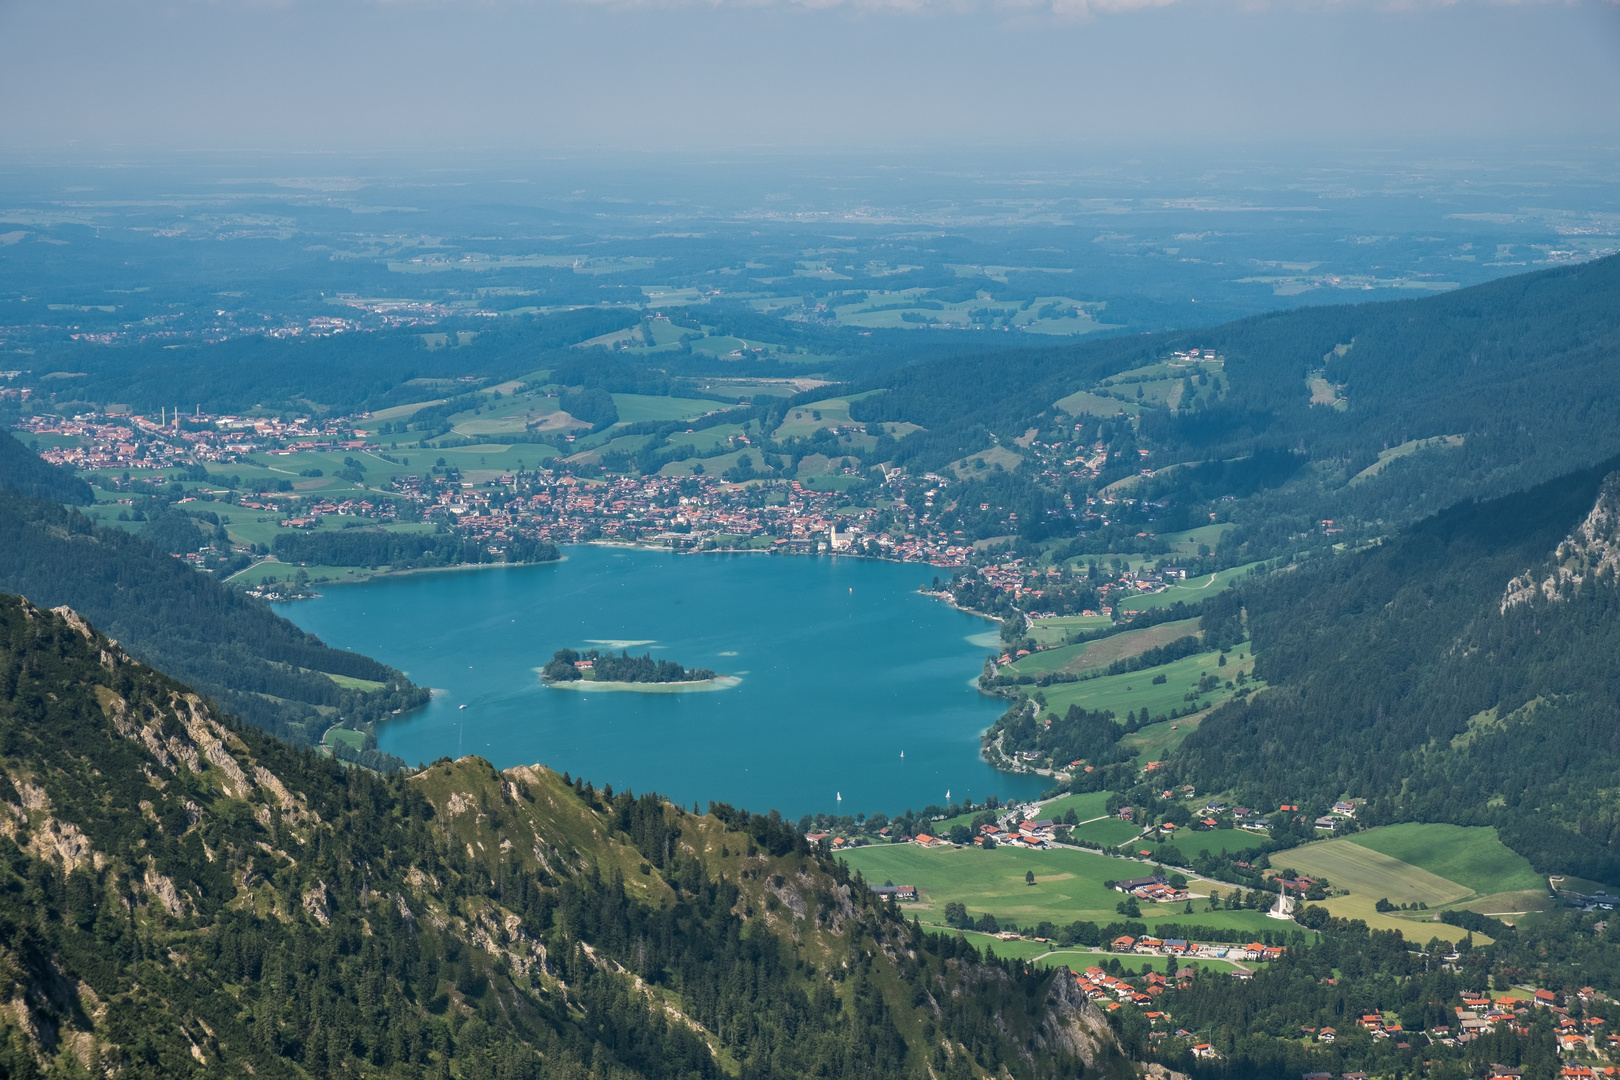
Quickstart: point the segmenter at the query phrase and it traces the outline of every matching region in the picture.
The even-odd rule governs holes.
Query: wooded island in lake
[[[542,671],[542,678],[548,682],[568,682],[588,679],[600,682],[657,683],[701,682],[716,679],[716,672],[705,668],[686,668],[675,661],[653,660],[648,653],[639,658],[631,657],[625,649],[618,656],[594,650],[583,653],[567,648],[557,651]]]

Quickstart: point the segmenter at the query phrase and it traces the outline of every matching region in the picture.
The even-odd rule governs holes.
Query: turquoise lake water
[[[684,803],[722,801],[758,812],[774,808],[795,819],[804,813],[893,813],[965,797],[1038,795],[1043,781],[994,771],[978,757],[978,735],[1004,708],[972,688],[991,639],[969,641],[995,627],[915,592],[935,574],[931,567],[865,560],[751,555],[689,555],[577,545],[562,563],[413,575],[331,588],[317,599],[280,606],[277,610],[333,646],[355,650],[398,667],[437,692],[429,707],[383,725],[378,746],[414,764],[447,755],[479,754],[501,767],[538,762],[617,789],[654,790]],[[733,689],[701,693],[653,694],[552,689],[541,684],[537,669],[560,647],[588,648],[607,641],[640,643],[630,650],[742,677]]]

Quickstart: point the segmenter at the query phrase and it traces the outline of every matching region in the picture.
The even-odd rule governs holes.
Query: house
[[[1210,1043],[1201,1043],[1192,1047],[1192,1052],[1195,1058],[1210,1060],[1219,1057],[1218,1053]]]
[[[1317,829],[1328,831],[1336,831],[1338,820],[1335,816],[1328,814],[1315,819],[1314,824]]]
[[[1534,1003],[1538,1006],[1549,1007],[1556,1004],[1556,997],[1552,991],[1541,989],[1537,989],[1534,994]]]
[[[1354,802],[1340,801],[1334,804],[1332,808],[1332,813],[1344,816],[1355,817],[1356,809]]]
[[[1131,936],[1125,935],[1115,939],[1112,944],[1112,948],[1116,951],[1129,951],[1134,947],[1136,939]]]
[[[887,886],[871,886],[871,892],[886,899],[905,901],[914,901],[918,898],[915,886],[905,885],[889,885]]]
[[[1323,1027],[1317,1033],[1317,1037],[1318,1041],[1330,1043],[1336,1040],[1336,1032],[1334,1028],[1330,1027]]]

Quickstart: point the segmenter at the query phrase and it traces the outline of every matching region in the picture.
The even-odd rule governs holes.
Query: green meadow
[[[1145,707],[1154,716],[1189,708],[1194,704],[1209,707],[1229,699],[1235,691],[1226,689],[1225,682],[1236,678],[1240,672],[1252,675],[1253,660],[1245,644],[1229,655],[1226,667],[1218,666],[1219,651],[1207,651],[1146,670],[1089,679],[1074,683],[1056,683],[1041,689],[1049,707],[1063,713],[1072,703],[1088,710],[1111,710],[1118,717]],[[1222,681],[1217,688],[1197,695],[1195,703],[1184,700],[1205,674],[1214,674]],[[1165,680],[1162,684],[1152,681],[1161,675]]]
[[[1235,581],[1247,575],[1253,564],[1247,564],[1213,574],[1203,575],[1173,584],[1159,592],[1147,595],[1121,598],[1117,605],[1124,611],[1145,611],[1169,606],[1179,601],[1191,604],[1223,591]]]
[[[961,901],[974,916],[987,912],[1026,927],[1047,919],[1061,925],[1077,920],[1089,920],[1102,925],[1122,919],[1115,908],[1123,896],[1104,887],[1103,881],[1140,876],[1150,871],[1145,864],[1072,848],[1033,851],[1002,846],[990,851],[974,846],[957,849],[925,849],[909,843],[859,847],[841,856],[870,883],[892,882],[917,886],[922,900],[915,907],[923,917],[939,921],[946,902]],[[1258,911],[1207,911],[1207,901],[1194,900],[1192,915],[1187,915],[1182,904],[1143,905],[1143,922],[1152,927],[1163,921],[1254,931],[1277,928],[1278,924]],[[1035,884],[1027,885],[1024,877],[1029,870],[1035,873]]]
[[[1042,646],[1060,644],[1067,640],[1069,634],[1093,631],[1112,625],[1112,621],[1109,617],[1100,615],[1092,616],[1064,616],[1035,620],[1030,630],[1030,635]]]
[[[781,424],[772,435],[779,440],[794,436],[808,437],[818,429],[855,423],[849,415],[850,402],[863,395],[852,395],[848,397],[830,398],[795,407],[788,411]]]
[[[1087,642],[1040,651],[1016,661],[1011,667],[1020,674],[1079,673],[1105,667],[1117,660],[1133,657],[1181,638],[1199,635],[1199,619],[1190,619],[1166,623],[1136,631],[1128,631],[1095,641]],[[1107,625],[1110,621],[1104,618],[1101,625]]]
[[[1404,823],[1365,831],[1346,837],[1350,842],[1418,867],[1481,894],[1546,888],[1546,878],[1534,870],[1525,858],[1503,845],[1492,827],[1466,827],[1444,824]]]
[[[1272,864],[1315,877],[1326,877],[1335,891],[1348,890],[1348,896],[1332,896],[1321,904],[1337,915],[1363,919],[1374,928],[1399,929],[1408,937],[1426,941],[1432,934],[1451,941],[1462,935],[1458,929],[1433,921],[1442,908],[1464,908],[1485,913],[1512,916],[1542,910],[1548,905],[1546,881],[1524,859],[1501,844],[1493,828],[1424,823],[1408,823],[1369,830],[1341,838],[1321,841],[1272,855]],[[1421,910],[1378,912],[1375,904],[1382,898],[1398,905],[1427,905]]]
[[[1112,793],[1106,791],[1064,795],[1041,804],[1040,813],[1041,818],[1060,819],[1072,810],[1081,822],[1106,815],[1106,802]]]
[[[644,421],[674,421],[694,418],[726,407],[725,403],[705,400],[622,393],[614,393],[613,398],[621,423],[630,423]]]
[[[1082,390],[1064,397],[1055,403],[1055,408],[1072,416],[1088,415],[1105,418],[1112,417],[1122,412],[1133,417],[1140,415],[1141,405],[1134,401],[1128,401],[1109,396],[1105,396]]]

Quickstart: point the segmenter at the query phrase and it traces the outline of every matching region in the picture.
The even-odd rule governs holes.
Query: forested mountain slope
[[[1132,1075],[1100,1014],[1081,999],[1072,979],[995,960],[952,937],[928,936],[779,821],[718,806],[702,817],[648,795],[600,791],[537,766],[497,772],[476,757],[382,778],[225,722],[189,689],[134,661],[76,617],[3,596],[0,600],[0,1001],[0,1075],[30,1078],[45,1069],[138,1077],[679,1077],[928,1077]]]
[[[1132,495],[1170,504],[1260,494],[1231,513],[1250,541],[1275,540],[1325,517],[1373,536],[1389,522],[1409,522],[1465,498],[1504,494],[1620,452],[1620,368],[1611,362],[1620,345],[1620,255],[1584,264],[1527,274],[1423,299],[1294,310],[1209,328],[934,361],[872,379],[865,387],[884,391],[856,402],[851,414],[862,421],[911,422],[927,428],[899,442],[898,461],[929,470],[998,442],[1005,449],[1029,428],[1060,440],[1076,418],[1085,423],[1082,441],[1104,440],[1122,466],[1112,480],[1148,467],[1160,474],[1133,487]],[[1111,376],[1142,370],[1195,347],[1223,357],[1221,372],[1186,405],[1096,397],[1066,420],[1054,404]],[[1440,436],[1463,436],[1448,446],[1389,463],[1373,480],[1349,484],[1391,447]],[[1245,467],[1163,470],[1176,463],[1225,462],[1267,454],[1286,457]]]
[[[90,485],[67,470],[47,463],[16,439],[10,432],[0,429],[0,489],[15,491],[24,495],[50,499],[58,502],[84,505],[94,501]]]
[[[162,551],[146,539],[115,528],[94,525],[87,517],[48,501],[0,489],[0,591],[20,594],[42,606],[68,605],[96,622],[136,657],[176,673],[236,715],[299,745],[318,741],[325,730],[341,720],[359,728],[426,701],[428,694],[398,671],[365,656],[331,648],[272,611],[268,604],[235,590]],[[340,685],[333,674],[378,684],[374,689]]]
[[[1172,759],[1174,772],[1208,790],[1231,788],[1255,805],[1330,802],[1341,794],[1369,800],[1362,818],[1373,823],[1412,819],[1498,825],[1504,840],[1542,870],[1620,881],[1620,802],[1612,780],[1620,771],[1620,589],[1613,543],[1620,499],[1620,458],[1489,503],[1464,502],[1360,553],[1305,564],[1258,580],[1242,589],[1259,675],[1272,689],[1215,711]]]

